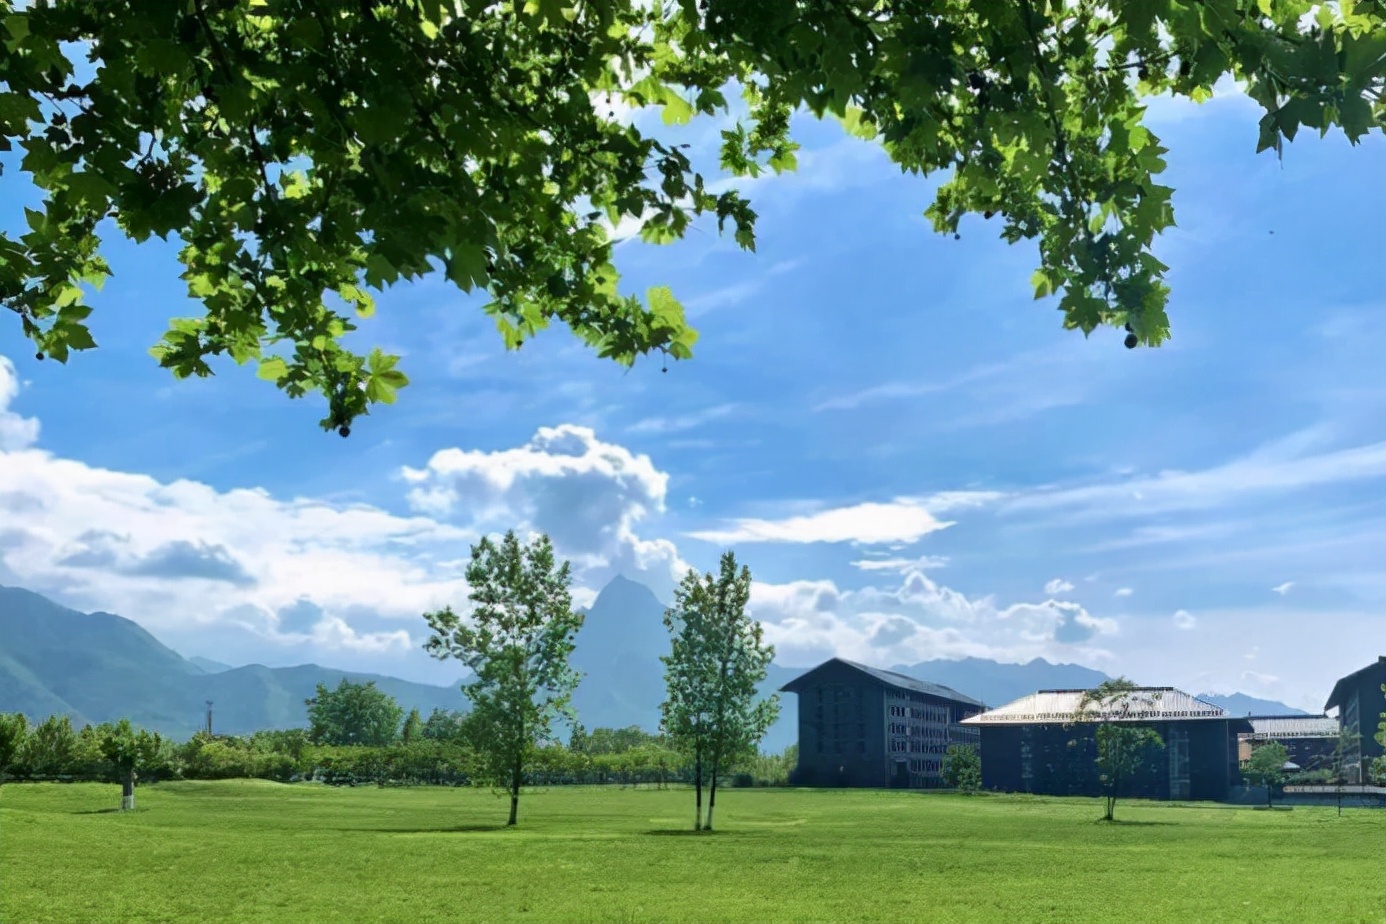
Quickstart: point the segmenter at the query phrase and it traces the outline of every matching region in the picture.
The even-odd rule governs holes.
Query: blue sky
[[[356,338],[400,353],[413,385],[342,438],[320,432],[316,400],[292,401],[233,365],[209,381],[175,382],[146,355],[170,316],[197,313],[182,291],[172,245],[108,245],[115,277],[93,301],[97,350],[62,365],[35,361],[16,324],[0,323],[0,584],[24,585],[84,610],[107,609],[135,619],[180,651],[240,663],[321,662],[443,682],[458,672],[421,654],[423,609],[466,600],[461,568],[476,535],[512,526],[548,530],[575,564],[582,600],[620,571],[664,594],[681,568],[710,568],[728,545],[754,570],[753,606],[787,665],[807,665],[834,653],[884,665],[972,655],[1022,662],[1038,655],[1197,691],[1244,691],[1318,710],[1334,679],[1380,654],[1386,621],[1386,389],[1378,358],[1386,333],[1378,260],[1386,200],[1382,139],[1352,149],[1339,137],[1296,141],[1282,160],[1255,153],[1257,110],[1235,93],[1198,107],[1157,101],[1150,122],[1167,147],[1179,224],[1157,249],[1171,267],[1173,340],[1159,350],[1124,350],[1117,331],[1063,332],[1055,301],[1031,299],[1032,247],[1005,245],[980,217],[964,224],[961,241],[933,234],[923,217],[932,182],[900,174],[873,145],[804,119],[799,172],[745,184],[760,217],[758,253],[744,254],[706,225],[669,248],[627,242],[617,250],[629,290],[671,284],[702,333],[693,362],[621,368],[598,360],[560,329],[507,354],[476,300],[435,279],[389,290]],[[704,121],[680,131],[706,156],[719,126]],[[14,231],[23,218],[16,199],[0,205],[0,226]]]

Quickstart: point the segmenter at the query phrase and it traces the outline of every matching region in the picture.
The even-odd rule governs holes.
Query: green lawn
[[[6,924],[150,921],[390,921],[767,922],[771,921],[1020,922],[1319,922],[1343,924],[1386,921],[1386,811],[1306,808],[1269,812],[1243,808],[1123,803],[1115,825],[1096,822],[1097,801],[865,791],[730,790],[719,794],[720,831],[691,835],[692,792],[596,788],[536,790],[522,797],[519,827],[504,829],[505,803],[482,790],[340,788],[233,781],[162,784],[139,789],[137,812],[116,814],[118,787],[96,785],[8,785],[0,789],[0,920]]]

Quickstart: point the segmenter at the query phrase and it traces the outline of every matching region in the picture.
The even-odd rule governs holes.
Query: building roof
[[[1098,709],[1094,703],[1089,706],[1085,714],[1089,720],[1120,721],[1157,721],[1230,718],[1224,709],[1171,687],[1140,687]],[[1039,691],[982,714],[963,720],[965,724],[983,725],[1000,724],[1064,723],[1075,721],[1087,689]]]
[[[865,674],[884,685],[897,689],[924,694],[982,708],[986,708],[983,703],[946,686],[921,680],[902,674],[878,668],[841,658],[833,658],[807,671],[780,688],[782,691],[798,693],[805,684],[806,679],[818,671],[835,662]]]
[[[1336,738],[1339,733],[1339,724],[1337,719],[1324,716],[1252,716],[1247,718],[1251,724],[1250,737],[1277,740],[1281,739],[1315,737]]]
[[[1370,671],[1379,670],[1386,671],[1386,656],[1379,656],[1375,662],[1338,680],[1333,689],[1324,707],[1325,711],[1342,705],[1346,700],[1350,690],[1356,684]]]

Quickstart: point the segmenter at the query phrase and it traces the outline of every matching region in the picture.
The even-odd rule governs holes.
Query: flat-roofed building
[[[812,786],[934,788],[942,785],[942,764],[948,745],[960,743],[976,746],[979,736],[976,730],[960,723],[984,710],[983,703],[948,687],[835,657],[801,675],[780,689],[798,695],[799,737],[798,764],[791,781]]]
[[[983,785],[987,789],[1063,795],[1099,796],[1103,790],[1096,758],[1096,729],[1104,721],[1154,728],[1165,745],[1148,749],[1140,766],[1118,795],[1158,799],[1224,800],[1239,778],[1236,734],[1252,730],[1248,720],[1229,716],[1222,708],[1170,687],[1140,687],[1102,706],[1084,704],[1085,690],[1042,690],[963,721],[980,730]]]
[[[1249,760],[1254,749],[1264,743],[1275,741],[1285,746],[1288,760],[1305,770],[1331,769],[1339,738],[1339,725],[1337,719],[1329,716],[1291,715],[1287,716],[1247,716],[1252,731],[1238,735],[1238,760],[1243,763]]]

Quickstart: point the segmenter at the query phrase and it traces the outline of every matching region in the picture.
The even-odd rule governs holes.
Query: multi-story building
[[[949,744],[979,744],[978,731],[960,723],[966,718],[983,712],[984,704],[950,688],[834,657],[780,688],[799,695],[799,758],[793,781],[802,785],[860,787],[934,788],[942,785],[943,759]]]
[[[1386,656],[1381,656],[1375,662],[1338,680],[1334,686],[1325,706],[1325,712],[1337,708],[1339,728],[1350,733],[1344,761],[1347,781],[1351,783],[1368,782],[1373,761],[1383,755],[1383,746],[1376,738],[1386,707],[1386,693],[1381,689],[1386,682]]]

